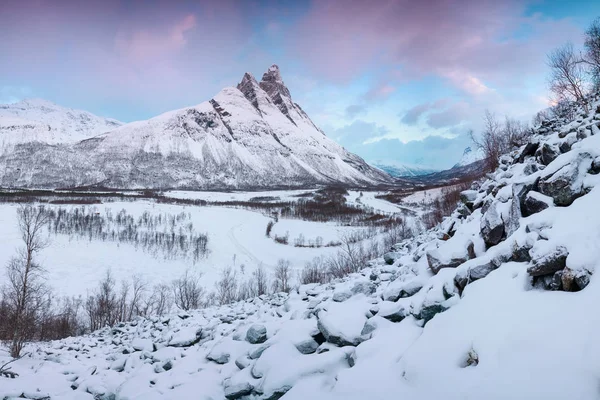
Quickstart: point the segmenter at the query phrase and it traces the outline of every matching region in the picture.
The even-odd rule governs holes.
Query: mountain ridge
[[[36,187],[49,188],[64,187],[105,187],[126,189],[149,188],[157,189],[174,188],[199,189],[245,189],[283,187],[301,187],[328,184],[339,184],[353,186],[367,186],[393,183],[393,178],[368,164],[360,157],[346,150],[325,135],[293,100],[283,81],[278,66],[272,65],[259,83],[251,74],[246,73],[237,87],[226,87],[210,99],[197,105],[167,112],[147,120],[128,123],[97,135],[91,135],[79,141],[64,143],[25,142],[15,144],[13,151],[4,151],[0,156],[0,185],[7,187]]]

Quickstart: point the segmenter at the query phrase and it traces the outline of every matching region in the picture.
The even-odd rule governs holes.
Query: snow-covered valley
[[[400,241],[380,257],[364,263],[359,270],[338,277],[301,284],[296,282],[285,290],[220,305],[136,318],[82,336],[28,344],[23,357],[9,364],[16,377],[0,377],[0,398],[117,400],[144,399],[386,399],[391,396],[408,399],[598,399],[600,374],[600,342],[596,340],[600,319],[593,311],[600,298],[600,284],[595,273],[600,255],[600,220],[593,211],[600,202],[600,99],[596,97],[590,113],[579,109],[572,121],[559,116],[542,121],[523,146],[500,158],[499,169],[460,193],[460,201],[453,213],[432,229]],[[217,245],[206,260],[219,261],[216,251],[226,252],[222,262],[229,263],[234,249],[237,263],[258,259],[268,265],[284,254],[297,261],[328,248],[298,248],[273,242],[263,232],[270,217],[258,212],[231,208],[199,207],[193,209],[194,229],[201,230],[209,222]],[[100,251],[94,244],[57,239],[59,251],[46,253],[44,263],[58,256],[63,264],[81,247],[91,263],[90,274],[98,274]],[[272,228],[272,235],[310,230],[326,237],[337,234],[330,224],[280,219]],[[172,274],[133,250],[123,254],[111,247],[110,264],[154,269],[162,280]],[[398,207],[375,193],[348,192],[347,202],[390,211]],[[130,202],[110,204],[140,214],[145,208],[191,212],[192,206]],[[428,190],[405,197],[407,208],[430,204],[443,190]],[[53,278],[58,285],[86,285],[84,274],[68,278],[64,270]],[[14,206],[2,205],[2,229],[14,222]],[[19,235],[9,227],[2,246],[16,246]],[[10,360],[7,354],[0,352],[0,360]]]

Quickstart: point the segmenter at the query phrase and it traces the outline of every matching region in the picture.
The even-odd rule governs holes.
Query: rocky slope
[[[600,283],[594,274],[600,255],[600,216],[594,211],[600,202],[600,102],[596,97],[591,114],[578,111],[576,120],[545,120],[527,145],[502,158],[500,168],[462,194],[462,203],[438,228],[398,244],[380,260],[375,260],[360,273],[326,285],[303,285],[289,294],[280,293],[230,305],[151,319],[140,319],[82,337],[29,346],[30,355],[16,362],[13,369],[20,377],[0,380],[0,398],[124,399],[387,399],[392,396],[405,399],[596,399],[600,374],[600,320],[594,310],[600,299]]]
[[[361,159],[325,136],[292,98],[280,75],[278,67],[274,65],[267,71],[259,83],[251,74],[245,74],[239,86],[225,88],[213,98],[196,106],[170,112],[148,120],[127,124],[100,135],[72,144],[57,145],[38,142],[25,142],[0,155],[0,186],[11,187],[80,187],[89,186],[119,188],[253,189],[260,188],[313,186],[321,184],[372,185],[392,182],[392,177],[370,166]]]

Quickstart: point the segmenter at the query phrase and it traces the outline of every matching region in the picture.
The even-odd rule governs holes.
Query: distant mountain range
[[[393,177],[406,178],[421,176],[430,174],[440,171],[433,168],[416,165],[404,164],[399,162],[380,160],[378,160],[371,163],[373,165],[384,171]]]
[[[196,106],[168,112],[148,120],[125,124],[85,112],[64,108],[43,100],[28,100],[9,105],[0,105],[0,185],[4,187],[27,187],[46,188],[69,187],[225,189],[241,189],[299,187],[323,184],[364,185],[392,184],[394,179],[379,169],[373,167],[326,136],[293,99],[283,81],[278,66],[272,65],[259,82],[248,72],[237,86],[224,88],[215,97]]]

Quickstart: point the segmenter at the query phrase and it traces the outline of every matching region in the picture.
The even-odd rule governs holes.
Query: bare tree
[[[10,351],[11,357],[18,358],[26,341],[32,338],[38,322],[40,311],[44,305],[44,297],[48,292],[44,284],[44,269],[34,261],[34,255],[47,246],[48,242],[42,231],[48,222],[48,214],[43,206],[26,205],[18,208],[17,213],[18,225],[24,245],[18,252],[18,256],[12,258],[7,265],[7,273],[8,281],[3,291],[3,296],[9,305],[10,315],[8,323],[11,336]]]
[[[263,265],[259,264],[255,271],[253,271],[253,277],[255,292],[255,296],[259,296],[267,294],[269,285],[267,273]]]
[[[323,284],[329,281],[329,277],[324,257],[323,256],[319,257],[315,257],[312,261],[306,263],[303,269],[300,274],[300,283],[303,284],[315,283],[319,283]]]
[[[275,267],[273,284],[274,292],[284,292],[289,293],[291,290],[291,271],[290,264],[289,260],[279,259],[276,267]]]
[[[547,63],[551,70],[549,81],[549,86],[557,101],[566,99],[575,101],[584,107],[587,113],[588,109],[585,97],[586,87],[585,77],[586,73],[585,66],[581,58],[576,54],[572,44],[568,43],[548,53]]]
[[[201,308],[203,304],[203,300],[205,293],[204,289],[200,283],[200,277],[193,274],[188,271],[187,270],[182,277],[173,281],[173,286],[174,301],[177,307],[183,310],[187,310]]]
[[[231,266],[225,268],[221,271],[221,275],[220,279],[216,283],[217,288],[216,293],[217,302],[221,305],[231,303],[236,300],[237,292],[237,274]]]
[[[595,90],[600,90],[600,18],[596,18],[590,25],[585,32],[585,39],[584,43],[585,51],[584,60],[589,66],[589,70]]]
[[[490,110],[485,110],[484,119],[484,127],[480,137],[476,137],[472,131],[470,132],[471,138],[477,147],[483,151],[485,157],[487,169],[492,170],[496,169],[498,165],[500,155],[502,155],[504,144],[504,140],[501,129],[501,125],[494,114]]]

